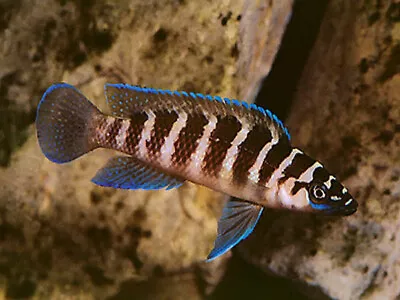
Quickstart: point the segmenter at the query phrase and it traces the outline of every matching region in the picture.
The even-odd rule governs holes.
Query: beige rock
[[[360,204],[358,213],[345,218],[330,218],[289,213],[267,211],[253,234],[238,247],[247,260],[270,272],[295,279],[303,284],[312,286],[334,299],[398,299],[400,295],[400,238],[399,234],[400,218],[400,112],[399,40],[395,34],[398,23],[399,9],[398,1],[354,1],[336,0],[329,3],[318,37],[298,86],[298,92],[287,123],[292,135],[293,142],[321,161],[342,180]]]

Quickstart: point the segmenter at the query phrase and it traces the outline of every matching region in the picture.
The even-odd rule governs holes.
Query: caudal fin
[[[36,120],[37,134],[41,150],[48,159],[56,163],[63,163],[68,162],[96,148],[97,144],[95,140],[96,117],[102,113],[83,95],[74,87],[65,83],[56,83],[49,87],[44,94],[38,106]]]

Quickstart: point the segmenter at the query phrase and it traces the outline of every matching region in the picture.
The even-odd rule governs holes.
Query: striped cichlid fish
[[[213,249],[207,259],[211,260],[228,251],[252,232],[265,207],[280,208],[329,215],[351,215],[357,210],[357,204],[345,187],[318,162],[290,144],[290,135],[280,120],[269,111],[253,104],[207,95],[139,87],[125,84],[105,84],[105,97],[113,115],[105,115],[74,87],[65,83],[57,83],[48,88],[38,105],[36,122],[39,144],[46,157],[57,164],[69,162],[96,148],[107,148],[119,151],[129,155],[112,157],[105,166],[97,172],[92,181],[101,186],[126,189],[142,189],[151,190],[177,188],[187,180],[244,200],[230,200],[224,208],[222,216],[218,222],[218,233]]]

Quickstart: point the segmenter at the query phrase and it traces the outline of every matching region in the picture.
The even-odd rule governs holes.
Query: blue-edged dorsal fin
[[[254,104],[250,104],[233,99],[223,98],[216,96],[205,95],[198,93],[179,91],[174,91],[142,87],[125,84],[111,84],[107,83],[104,88],[107,102],[113,115],[122,118],[130,118],[136,113],[151,109],[154,113],[160,110],[177,111],[184,111],[189,114],[194,113],[206,113],[216,115],[231,115],[242,119],[246,119],[249,123],[263,127],[269,130],[273,126],[281,136],[285,136],[290,140],[290,135],[281,121],[270,111]]]
[[[100,169],[92,180],[93,183],[101,186],[125,189],[136,189],[155,190],[164,188],[169,189],[175,188],[180,186],[183,184],[184,180],[162,172],[157,169],[147,165],[132,157],[124,156],[117,156],[110,159],[104,167]]]
[[[206,259],[210,261],[223,254],[239,243],[240,241],[244,239],[252,232],[262,213],[263,207],[259,205],[239,200],[230,200],[225,206],[221,217],[218,223],[218,232],[214,247]]]

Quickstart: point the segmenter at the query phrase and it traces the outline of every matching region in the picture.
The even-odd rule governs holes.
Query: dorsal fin
[[[232,115],[242,119],[246,119],[251,123],[263,126],[276,128],[280,135],[283,135],[290,139],[290,135],[281,121],[272,113],[268,110],[254,104],[250,104],[233,99],[223,98],[216,96],[205,95],[198,93],[179,91],[174,91],[133,86],[126,84],[105,84],[105,91],[106,100],[110,108],[113,115],[124,118],[130,118],[134,113],[149,109],[155,112],[159,110],[181,110],[188,113],[201,112],[216,115]]]

